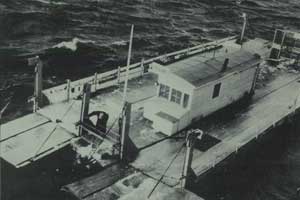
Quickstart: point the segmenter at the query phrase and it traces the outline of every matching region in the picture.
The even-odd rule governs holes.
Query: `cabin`
[[[167,135],[171,135],[185,128],[194,121],[206,116],[240,99],[245,96],[253,94],[255,85],[259,70],[259,65],[261,60],[259,55],[251,53],[242,49],[235,52],[229,53],[209,59],[203,57],[203,55],[195,55],[169,64],[153,63],[150,67],[152,71],[158,75],[157,92],[156,96],[145,103],[143,116],[154,123],[152,125],[154,129]]]

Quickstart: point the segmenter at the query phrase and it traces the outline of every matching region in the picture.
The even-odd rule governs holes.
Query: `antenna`
[[[129,75],[129,70],[131,55],[132,47],[133,33],[134,29],[134,25],[132,25],[131,28],[130,40],[129,45],[128,55],[127,59],[126,74],[124,86],[123,97],[123,105],[125,105],[127,94],[128,81]]]

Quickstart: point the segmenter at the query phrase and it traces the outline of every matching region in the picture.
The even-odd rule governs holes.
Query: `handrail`
[[[124,81],[125,66],[117,68],[112,70],[97,74],[87,77],[70,82],[69,87],[67,83],[43,90],[43,92],[49,99],[50,103],[59,102],[72,98],[80,96],[81,92],[83,88],[83,84],[88,82],[93,84],[92,92],[112,86]],[[130,75],[129,73],[130,79],[135,78],[140,76],[149,70],[147,67],[143,67],[144,65],[148,65],[156,61],[157,61],[174,56],[179,56],[184,54],[188,56],[201,52],[198,51],[214,45],[217,46],[227,41],[235,39],[238,36],[233,36],[231,37],[225,38],[207,43],[169,53],[139,62],[129,65]]]

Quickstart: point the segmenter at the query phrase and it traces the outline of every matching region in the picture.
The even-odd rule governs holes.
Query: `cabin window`
[[[182,92],[179,91],[175,89],[172,89],[171,97],[171,101],[177,103],[177,104],[181,104],[181,102]]]
[[[73,94],[75,92],[75,88],[72,88],[71,91]]]
[[[169,86],[162,84],[160,84],[159,95],[161,97],[168,99],[169,98],[170,88]]]
[[[183,101],[183,107],[186,108],[188,107],[189,99],[189,95],[188,94],[184,94]]]
[[[219,96],[221,87],[221,83],[219,83],[215,85],[214,88],[213,94],[212,98],[215,98]]]

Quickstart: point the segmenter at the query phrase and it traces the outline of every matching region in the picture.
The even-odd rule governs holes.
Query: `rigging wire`
[[[148,196],[148,200],[150,198],[152,194],[155,190],[159,184],[163,179],[165,176],[165,175],[175,160],[179,155],[182,149],[184,148],[185,144],[184,142],[182,145],[176,153],[175,155],[170,162],[160,178],[155,185],[151,191]]]
[[[51,136],[55,131],[58,127],[58,124],[56,124],[56,125],[47,137],[38,149],[35,154],[33,158],[32,159],[36,158],[42,148],[50,138]]]

